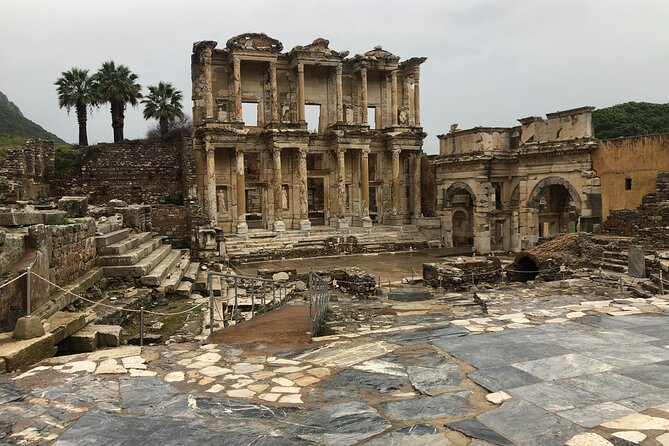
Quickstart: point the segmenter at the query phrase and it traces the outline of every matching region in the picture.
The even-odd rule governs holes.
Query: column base
[[[20,339],[25,340],[40,337],[46,335],[40,318],[33,316],[26,316],[18,319],[12,337],[15,339]]]
[[[239,235],[243,235],[248,234],[248,226],[246,222],[245,221],[237,224],[237,234]]]
[[[312,229],[312,225],[310,221],[311,220],[306,219],[304,220],[300,220],[300,230],[305,231],[309,231]]]
[[[372,228],[373,224],[372,223],[372,219],[368,216],[364,217],[363,217],[361,221],[362,221],[362,227],[365,228]]]
[[[350,229],[348,219],[344,218],[340,218],[336,219],[336,228],[340,230],[345,230]]]
[[[280,220],[276,220],[273,224],[273,228],[274,232],[285,232],[286,230],[286,228],[284,222]]]

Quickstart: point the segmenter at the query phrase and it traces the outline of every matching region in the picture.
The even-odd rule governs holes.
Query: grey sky
[[[133,69],[144,88],[161,80],[172,82],[184,92],[186,111],[192,109],[189,58],[194,40],[217,40],[222,47],[229,37],[244,32],[263,32],[283,42],[285,50],[311,42],[316,37],[328,38],[332,49],[361,53],[378,44],[401,57],[428,56],[421,73],[422,122],[428,134],[424,148],[429,153],[437,153],[436,135],[447,132],[451,123],[459,122],[461,129],[478,125],[513,126],[517,118],[586,105],[603,107],[630,100],[669,103],[669,0],[530,0],[350,1],[190,1],[0,0],[0,57],[0,89],[23,110],[23,114],[71,143],[77,140],[76,116],[59,109],[53,83],[61,72],[75,65],[95,72],[103,61],[112,59]],[[89,139],[91,143],[113,140],[109,107],[100,107],[89,119]],[[125,136],[130,139],[144,136],[148,123],[142,119],[140,108],[127,110]]]

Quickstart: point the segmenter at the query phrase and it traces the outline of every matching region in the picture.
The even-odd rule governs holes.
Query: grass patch
[[[80,147],[67,144],[57,144],[55,147],[55,167],[57,172],[70,169],[75,166],[80,162],[82,150]]]
[[[29,138],[18,136],[12,136],[0,135],[0,146],[4,146],[15,147],[24,146],[28,139]]]
[[[53,223],[55,225],[67,225],[72,223],[72,221],[70,219],[66,218],[62,218]]]

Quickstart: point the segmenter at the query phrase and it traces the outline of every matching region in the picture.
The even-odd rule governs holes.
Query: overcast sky
[[[600,108],[627,101],[669,102],[669,0],[419,0],[255,1],[118,0],[108,1],[74,0],[0,0],[0,61],[0,90],[22,109],[24,115],[69,142],[77,142],[77,115],[58,108],[54,82],[61,72],[75,66],[96,71],[103,61],[112,60],[126,65],[138,75],[142,87],[169,80],[184,92],[184,107],[191,114],[190,54],[194,40],[216,40],[222,48],[229,37],[245,32],[263,32],[283,42],[285,50],[312,42],[315,37],[328,38],[332,49],[361,53],[379,44],[404,59],[415,56],[428,57],[421,71],[422,122],[428,135],[424,150],[435,154],[438,149],[436,134],[446,133],[453,122],[461,127],[516,125],[516,119],[590,104]],[[89,139],[91,143],[112,141],[109,107],[102,106],[89,117]],[[148,126],[139,109],[128,108],[124,135],[128,138],[143,137]]]

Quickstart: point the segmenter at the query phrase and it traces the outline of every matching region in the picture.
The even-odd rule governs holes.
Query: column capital
[[[343,69],[341,64],[340,64],[335,67],[335,73],[338,75],[342,75],[342,73]]]
[[[368,156],[370,152],[370,148],[368,147],[363,147],[361,150],[361,154],[365,157],[367,157]]]
[[[274,157],[279,156],[280,158],[282,148],[278,146],[272,146],[271,150],[273,154]]]
[[[395,155],[399,155],[402,149],[399,147],[393,147],[392,149],[392,153],[395,157]]]
[[[236,68],[240,66],[241,62],[241,59],[239,57],[235,56],[233,56],[232,61],[233,64]]]
[[[335,151],[338,154],[336,155],[341,155],[345,154],[346,150],[346,148],[342,147],[337,147],[336,146]]]
[[[234,149],[236,156],[243,156],[245,152],[245,149],[238,147]]]
[[[304,147],[299,147],[298,149],[299,157],[302,158],[306,158],[306,157],[308,153],[308,149]]]
[[[302,72],[303,74],[304,70],[304,64],[300,62],[298,62],[296,67],[298,72]]]
[[[268,62],[270,69],[276,69],[277,63],[275,60],[272,60]]]

